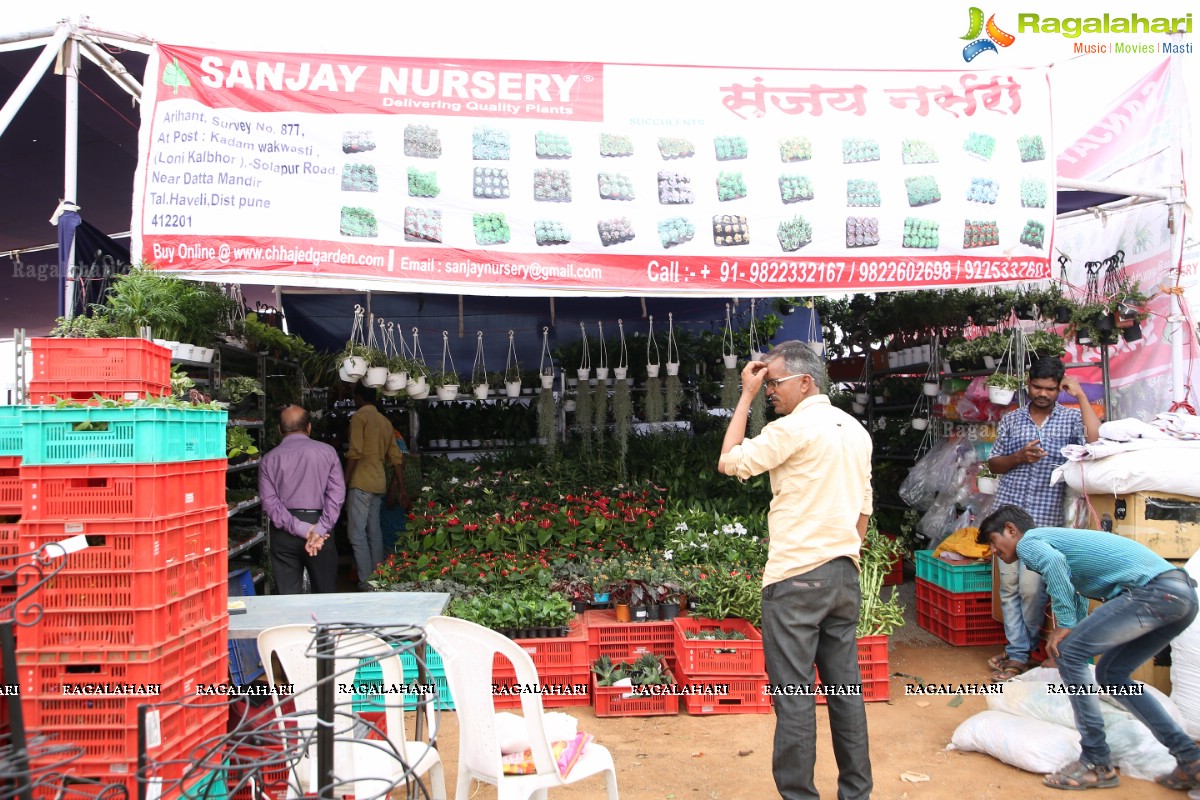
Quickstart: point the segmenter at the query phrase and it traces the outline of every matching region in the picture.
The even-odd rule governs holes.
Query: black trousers
[[[269,547],[276,592],[280,594],[303,594],[303,572],[307,570],[312,593],[335,593],[338,564],[338,554],[331,534],[316,556],[310,556],[305,550],[305,540],[269,524]],[[299,510],[288,509],[292,514],[304,522],[315,523],[320,519],[321,511]]]

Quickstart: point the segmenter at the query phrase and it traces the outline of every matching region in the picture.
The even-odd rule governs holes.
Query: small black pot
[[[679,615],[679,603],[665,603],[659,605],[659,619],[664,620],[673,620]]]
[[[1111,314],[1105,314],[1100,316],[1096,320],[1096,329],[1103,334],[1111,333],[1115,328],[1115,324]]]
[[[631,614],[631,620],[636,623],[642,623],[651,621],[650,606],[631,606],[630,610]]]
[[[1122,329],[1121,334],[1125,342],[1134,342],[1142,339],[1142,331],[1139,323],[1135,322],[1132,326]]]
[[[582,613],[586,611],[590,608],[592,604],[588,602],[584,601],[573,601],[573,610],[577,613]]]
[[[1055,306],[1055,322],[1059,324],[1065,324],[1070,322],[1071,318],[1071,306]]]

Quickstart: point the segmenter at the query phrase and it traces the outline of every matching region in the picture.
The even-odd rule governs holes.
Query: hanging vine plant
[[[625,481],[628,477],[627,460],[632,422],[633,409],[630,385],[627,380],[618,380],[614,388],[613,403],[614,435],[617,454],[617,464],[621,480]]]
[[[578,384],[577,391],[577,400],[575,414],[576,426],[580,435],[581,455],[585,461],[591,461],[595,456],[594,447],[593,404],[593,392],[589,380],[581,379]]]
[[[663,383],[661,378],[656,375],[647,378],[645,389],[644,408],[644,417],[647,423],[661,423],[664,419],[664,412]]]
[[[608,397],[607,380],[600,379],[593,395],[593,427],[597,450],[602,450],[607,437],[608,425],[607,421],[608,409]]]
[[[665,380],[665,394],[664,409],[666,421],[670,423],[676,422],[682,402],[683,396],[682,384],[677,374],[669,374]]]
[[[545,388],[539,395],[537,403],[537,427],[539,443],[544,447],[547,461],[555,461],[557,454],[557,408],[553,392]]]
[[[749,417],[747,421],[747,435],[752,438],[759,435],[766,423],[766,405],[765,391],[761,389],[752,400],[750,410]]]

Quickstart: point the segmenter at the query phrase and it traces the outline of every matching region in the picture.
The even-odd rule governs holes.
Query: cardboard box
[[[1106,514],[1112,521],[1112,532],[1140,542],[1165,559],[1188,559],[1200,549],[1200,498],[1157,492],[1138,492],[1124,495],[1089,495],[1089,500],[1103,521]]]

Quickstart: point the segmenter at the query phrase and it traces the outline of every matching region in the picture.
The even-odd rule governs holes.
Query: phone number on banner
[[[972,259],[928,260],[897,260],[879,259],[846,261],[840,260],[816,261],[771,260],[723,261],[713,275],[722,283],[738,285],[769,285],[876,286],[962,283],[984,281],[1023,280],[1041,280],[1050,276],[1049,262],[1042,260]]]

